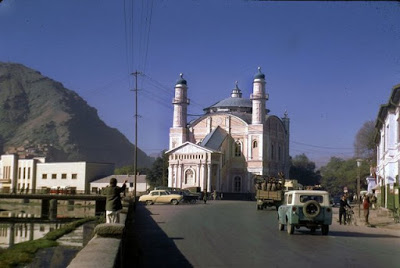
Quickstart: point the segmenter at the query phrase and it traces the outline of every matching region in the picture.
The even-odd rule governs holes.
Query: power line
[[[290,141],[295,144],[303,145],[316,148],[326,149],[330,149],[345,150],[352,150],[355,148],[342,147],[344,148],[338,147],[330,147],[315,145],[308,144],[300,142],[294,141]]]

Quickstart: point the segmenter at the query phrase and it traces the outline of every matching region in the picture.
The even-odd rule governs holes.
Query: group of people
[[[269,177],[269,178],[262,179],[262,181],[260,181],[256,182],[255,186],[256,190],[271,191],[275,191],[284,189],[283,188],[281,181],[273,177]]]
[[[363,214],[364,213],[365,224],[369,225],[369,211],[372,203],[374,209],[374,207],[376,202],[376,198],[374,194],[371,197],[367,194],[362,197]],[[352,209],[347,199],[347,195],[343,195],[341,198],[340,202],[339,213],[339,223],[342,224],[342,220],[343,218],[343,222],[346,226],[346,222],[347,216],[346,218],[347,213],[347,209]]]

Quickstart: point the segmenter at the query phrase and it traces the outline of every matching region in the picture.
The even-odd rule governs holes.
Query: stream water
[[[40,202],[27,203],[15,202],[17,203],[7,202],[0,202],[0,248],[7,248],[15,244],[40,238],[50,231],[57,229],[68,223],[66,221],[95,215],[95,210],[93,204],[90,205],[86,203],[77,204],[72,206],[67,203],[60,202],[57,208],[57,220],[54,222],[44,221],[40,219],[41,215],[41,207]],[[34,261],[25,267],[35,268],[38,267],[44,267],[61,268],[66,267],[75,256],[88,242],[92,238],[93,230],[96,224],[89,222],[79,227],[71,233],[65,235],[57,240],[59,246],[40,250],[36,255]]]

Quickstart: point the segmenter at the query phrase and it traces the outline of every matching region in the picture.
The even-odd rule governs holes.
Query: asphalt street
[[[243,201],[221,201],[217,200],[193,205],[180,204],[176,206],[170,205],[138,205],[133,225],[136,250],[127,256],[129,263],[137,267],[320,267],[395,267],[399,262],[400,231],[351,225],[339,225],[334,218],[328,236],[322,236],[320,230],[313,233],[306,229],[300,228],[292,235],[288,235],[286,231],[278,231],[277,212],[273,209],[257,211],[255,202]]]

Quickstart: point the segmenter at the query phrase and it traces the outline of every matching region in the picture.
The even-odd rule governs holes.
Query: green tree
[[[328,191],[333,195],[341,195],[344,191],[344,187],[347,187],[349,193],[352,194],[356,193],[357,189],[357,185],[358,171],[360,172],[360,184],[361,190],[366,188],[366,182],[365,178],[369,175],[369,163],[366,161],[362,162],[360,170],[358,170],[356,158],[346,160],[336,157],[332,157],[327,165],[321,168],[320,171],[322,177],[321,181],[321,185]]]
[[[168,163],[168,155],[166,155],[163,151],[162,153],[162,157],[159,157],[154,161],[152,166],[147,175],[147,180],[149,184],[151,187],[160,186],[167,186]]]
[[[364,159],[368,159],[368,160],[373,162],[374,164],[376,161],[376,154],[375,133],[376,133],[375,126],[375,122],[373,121],[368,121],[363,124],[363,125],[359,130],[356,135],[354,143],[354,147],[355,157]]]
[[[291,167],[289,173],[289,178],[291,179],[295,179],[301,184],[307,186],[311,186],[319,184],[320,180],[320,176],[318,171],[314,171],[316,167],[314,162],[310,161],[306,155],[304,154],[303,154],[295,156],[292,160],[291,158]]]
[[[115,175],[128,175],[126,174],[134,175],[134,165],[127,165],[129,166],[125,166],[118,168],[116,168],[114,172]],[[141,174],[145,175],[149,172],[149,168],[144,168],[138,167],[137,170],[138,173]]]

